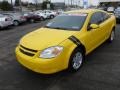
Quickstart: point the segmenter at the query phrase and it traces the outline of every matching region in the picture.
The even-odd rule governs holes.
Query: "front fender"
[[[66,60],[64,60],[63,65],[63,67],[67,69],[68,67],[69,62],[70,58],[71,55],[74,50],[77,46],[77,45],[72,42],[68,39],[66,40],[59,45],[64,47],[64,53],[63,51],[64,55],[64,58],[66,58]]]

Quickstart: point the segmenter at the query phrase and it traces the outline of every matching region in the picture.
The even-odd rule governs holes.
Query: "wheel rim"
[[[31,19],[32,24],[34,21],[34,19]]]
[[[17,26],[18,26],[18,22],[16,21],[14,21],[14,25]]]
[[[43,21],[44,20],[42,16],[41,20]]]
[[[51,16],[51,19],[55,17],[53,16]]]
[[[112,31],[111,36],[111,41],[115,40],[114,39],[115,34],[114,31]]]
[[[81,67],[83,58],[82,53],[78,52],[77,52],[73,58],[73,68],[76,70],[80,68]]]

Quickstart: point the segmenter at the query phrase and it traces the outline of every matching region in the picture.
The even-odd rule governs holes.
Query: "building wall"
[[[113,7],[116,8],[120,6],[120,0],[99,0],[99,7],[107,7],[105,8],[109,7]]]
[[[120,2],[120,0],[99,0],[99,2]]]
[[[58,3],[54,3],[52,4],[56,7],[53,8],[58,9],[65,9],[65,3],[63,2],[64,3],[60,2],[62,3],[59,2]]]

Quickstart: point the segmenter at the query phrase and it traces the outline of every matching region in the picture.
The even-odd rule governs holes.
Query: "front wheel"
[[[115,30],[112,30],[112,31],[108,40],[110,43],[114,40],[115,36]]]
[[[82,67],[84,59],[84,55],[82,50],[78,48],[79,49],[75,49],[72,54],[70,58],[68,70],[70,71],[74,71],[72,72],[77,71]]]

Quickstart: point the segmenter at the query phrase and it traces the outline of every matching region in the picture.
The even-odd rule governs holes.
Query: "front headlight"
[[[57,56],[63,51],[63,47],[59,46],[53,46],[55,47],[51,47],[44,50],[40,53],[40,58],[53,58]]]

